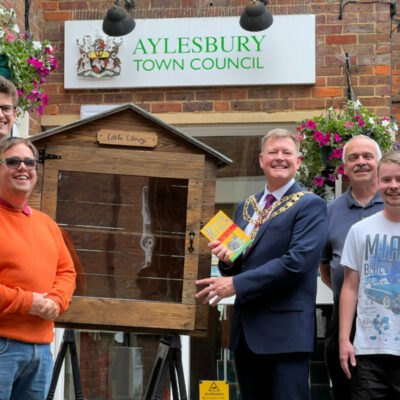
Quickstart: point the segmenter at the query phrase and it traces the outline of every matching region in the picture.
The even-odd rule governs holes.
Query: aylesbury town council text
[[[133,60],[136,71],[171,70],[184,70],[186,66],[193,71],[218,69],[219,70],[230,69],[263,69],[264,67],[257,53],[262,52],[262,43],[267,35],[258,35],[245,36],[240,35],[236,36],[205,36],[167,38],[139,38],[135,45],[133,53],[134,57]],[[224,55],[228,53],[233,54],[230,56],[215,56],[215,53]],[[139,56],[147,56],[142,58],[136,58]],[[192,54],[197,56],[190,57]]]

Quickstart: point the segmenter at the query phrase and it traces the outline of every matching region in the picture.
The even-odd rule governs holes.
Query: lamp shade
[[[265,30],[271,26],[273,22],[273,18],[271,13],[266,9],[264,2],[257,0],[253,1],[248,5],[246,7],[240,18],[239,25],[245,30],[254,32],[259,31]]]
[[[122,36],[127,34],[131,32],[135,27],[135,23],[134,18],[121,7],[116,5],[115,5],[107,11],[107,15],[104,19],[102,28],[104,33],[110,36]]]

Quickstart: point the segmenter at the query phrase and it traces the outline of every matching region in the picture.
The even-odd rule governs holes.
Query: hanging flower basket
[[[370,112],[358,101],[348,100],[342,109],[329,108],[325,114],[308,120],[303,120],[301,124],[297,129],[299,139],[301,143],[302,163],[300,169],[301,180],[309,186],[332,186],[339,176],[344,174],[342,158],[344,144],[356,135],[366,135],[374,139],[384,153],[398,146],[395,142],[395,135],[399,127],[388,118],[380,118]]]
[[[40,41],[36,40],[28,31],[20,35],[20,30],[16,22],[16,16],[13,9],[8,9],[0,4],[0,74],[13,81],[18,91],[19,99],[18,106],[20,111],[28,111],[32,112],[36,111],[42,115],[43,106],[47,105],[48,99],[47,95],[42,87],[50,73],[57,68],[57,60],[52,54],[55,49],[48,40]]]
[[[0,75],[6,78],[7,79],[11,79],[11,72],[8,66],[9,60],[9,59],[6,55],[2,54],[0,54]]]

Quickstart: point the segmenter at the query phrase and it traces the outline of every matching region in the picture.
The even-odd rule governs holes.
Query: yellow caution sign
[[[200,381],[199,388],[199,400],[229,400],[229,386],[227,382],[223,381]]]

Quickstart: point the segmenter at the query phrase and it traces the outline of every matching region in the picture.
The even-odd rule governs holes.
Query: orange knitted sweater
[[[75,271],[71,258],[63,240],[60,229],[52,219],[45,214],[34,209],[31,215],[26,215],[22,211],[8,208],[0,204],[0,336],[33,343],[50,343],[54,337],[53,328],[55,323],[28,314],[33,302],[33,292],[46,293],[48,297],[57,303],[60,314],[67,308],[75,287]]]

